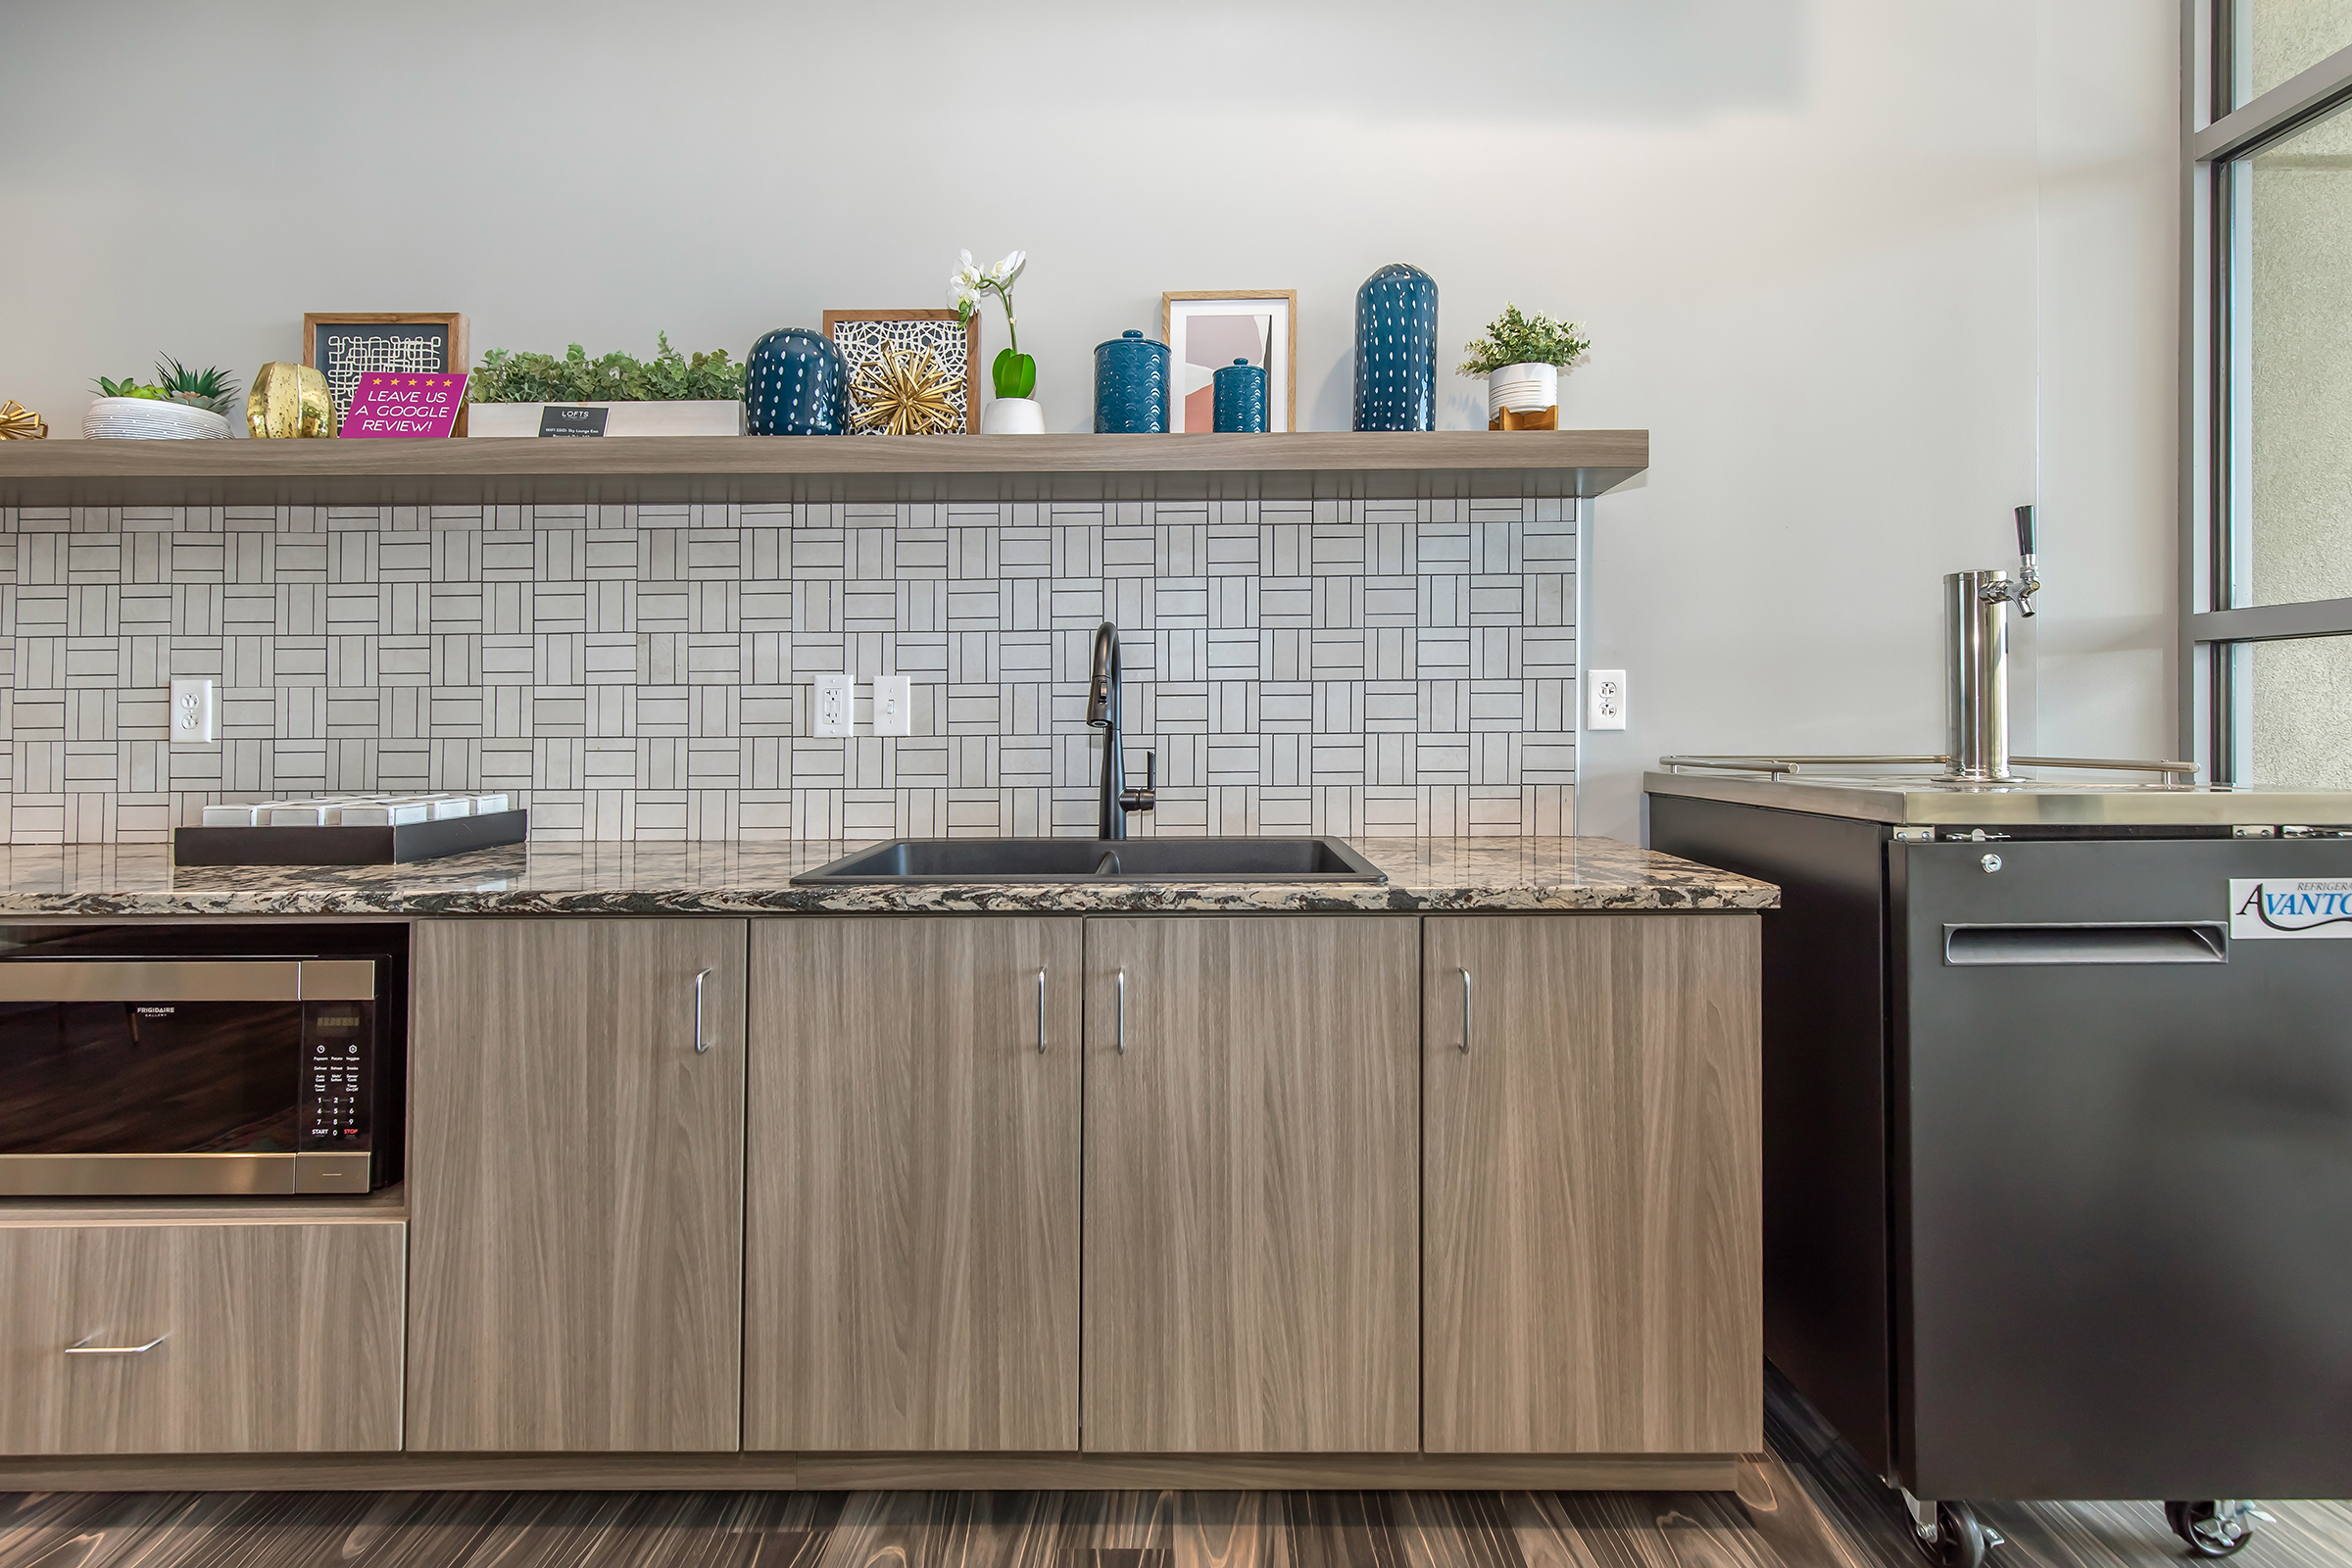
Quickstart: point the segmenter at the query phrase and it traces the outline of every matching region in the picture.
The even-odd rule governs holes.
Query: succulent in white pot
[[[1591,346],[1577,325],[1539,314],[1527,316],[1511,303],[1466,349],[1467,359],[1458,368],[1460,375],[1486,375],[1489,388],[1490,430],[1552,429],[1557,427],[1558,373],[1574,365]]]
[[[218,367],[191,372],[175,359],[157,362],[155,382],[140,383],[130,376],[118,381],[100,375],[94,383],[101,394],[82,417],[84,438],[179,439],[226,439],[230,434],[227,413],[236,396],[236,387]]]

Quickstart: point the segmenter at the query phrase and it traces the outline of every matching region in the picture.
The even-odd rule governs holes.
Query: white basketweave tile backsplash
[[[0,509],[0,730],[8,739],[3,819],[10,843],[161,841],[209,804],[324,793],[474,788],[514,791],[547,839],[758,839],[1093,833],[1101,739],[1082,722],[1093,633],[1105,617],[1121,627],[1131,781],[1158,752],[1158,810],[1131,819],[1137,834],[1560,835],[1571,831],[1575,753],[1576,501],[1317,502]],[[167,744],[167,681],[173,675],[218,679],[219,745]],[[814,676],[846,671],[858,680],[858,736],[821,740],[808,733]],[[868,682],[879,672],[912,677],[912,735],[871,737]]]

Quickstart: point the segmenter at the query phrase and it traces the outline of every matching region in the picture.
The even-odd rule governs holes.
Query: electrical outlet
[[[854,732],[854,683],[848,674],[820,674],[815,679],[814,707],[810,732],[817,737],[849,737]]]
[[[872,682],[872,732],[878,736],[891,735],[904,736],[911,733],[911,679],[903,675],[877,675]]]
[[[170,742],[174,745],[208,745],[217,743],[215,682],[210,678],[173,678],[170,684]]]
[[[1590,670],[1586,676],[1586,727],[1590,730],[1624,730],[1627,726],[1627,678],[1624,670]]]

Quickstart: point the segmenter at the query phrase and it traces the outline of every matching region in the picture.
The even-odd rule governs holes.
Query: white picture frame
[[[1267,433],[1287,433],[1296,430],[1297,290],[1229,289],[1163,292],[1163,340],[1169,346],[1172,380],[1169,397],[1169,426],[1171,433],[1204,433],[1213,429],[1209,408],[1213,403],[1210,376],[1236,358],[1256,358],[1267,371]],[[1248,350],[1252,341],[1258,345],[1255,356]]]

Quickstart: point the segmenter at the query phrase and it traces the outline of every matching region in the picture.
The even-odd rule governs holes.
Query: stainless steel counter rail
[[[1660,758],[1660,765],[1673,773],[1689,768],[1725,771],[1759,772],[1776,775],[1800,775],[1807,766],[1848,767],[1863,766],[1950,766],[1948,756],[1849,755],[1760,757],[1715,756],[1669,756]],[[2061,768],[2153,773],[2167,778],[2181,776],[2192,779],[2197,769],[2195,763],[2174,760],[2095,759],[2022,756],[2009,759],[2013,764]]]

